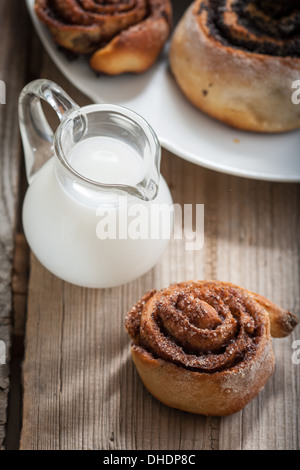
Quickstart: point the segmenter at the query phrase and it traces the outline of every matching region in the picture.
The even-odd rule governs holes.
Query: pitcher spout
[[[151,201],[155,199],[158,193],[159,189],[159,175],[154,179],[150,179],[150,181],[145,182],[145,184],[142,182],[133,187],[128,187],[127,190],[128,194],[136,197],[144,201]]]

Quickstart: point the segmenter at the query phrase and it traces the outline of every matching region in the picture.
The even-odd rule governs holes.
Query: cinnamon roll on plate
[[[282,1],[276,0],[196,0],[189,7],[176,28],[172,37],[170,51],[170,66],[178,85],[187,98],[198,108],[209,115],[236,128],[250,131],[276,133],[300,128],[300,107],[292,103],[293,83],[300,78],[300,2],[293,0]]]
[[[191,281],[174,284],[162,290],[148,292],[127,314],[125,324],[127,330],[133,341],[131,348],[132,358],[143,383],[151,394],[168,406],[197,414],[222,416],[238,412],[261,391],[274,371],[274,357],[271,337],[281,337],[289,335],[299,321],[296,316],[272,303],[265,298],[230,283],[214,281]]]
[[[148,69],[156,60],[169,36],[172,23],[172,12],[170,0],[35,0],[35,11],[37,16],[48,28],[55,42],[67,50],[79,54],[89,55],[91,67],[96,71],[112,75],[116,75],[126,72],[140,73]]]

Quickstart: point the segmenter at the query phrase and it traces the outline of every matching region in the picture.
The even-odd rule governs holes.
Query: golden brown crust
[[[277,39],[261,37],[250,29],[245,30],[246,26],[237,23],[236,14],[230,11],[232,1],[226,0],[227,9],[224,8],[224,20],[226,28],[226,38],[221,37],[222,32],[216,31],[210,23],[209,13],[211,6],[209,0],[197,0],[188,9],[173,34],[170,50],[170,63],[172,71],[179,86],[188,99],[197,107],[211,116],[225,123],[240,129],[261,132],[281,132],[300,128],[300,107],[292,103],[292,83],[299,78],[300,68],[300,57],[279,54],[292,50],[291,39]],[[266,51],[271,50],[272,54],[254,52],[263,48],[258,41],[266,41]],[[248,42],[254,50],[247,49]],[[237,45],[231,45],[230,41],[236,41]]]
[[[162,15],[156,13],[145,21],[122,32],[117,36],[106,46],[95,52],[91,58],[90,64],[93,69],[112,75],[128,72],[140,73],[151,67],[156,60],[163,46],[167,40],[170,32],[170,28],[169,24]]]
[[[249,292],[250,295],[252,295],[256,302],[263,306],[264,309],[268,312],[270,319],[271,332],[271,336],[275,338],[285,337],[292,333],[293,330],[297,325],[299,321],[297,316],[285,309],[283,309],[275,304],[264,297],[254,293]]]
[[[234,413],[242,409],[263,388],[273,371],[274,361],[270,331],[273,321],[277,326],[277,330],[284,331],[279,328],[292,314],[279,308],[264,298],[233,284],[215,281],[190,281],[172,285],[168,288],[147,293],[126,315],[126,328],[133,340],[131,351],[133,360],[144,384],[150,393],[167,405],[190,412],[207,415],[225,415]],[[298,321],[294,315],[293,325]],[[288,329],[284,328],[285,335]]]
[[[153,64],[168,38],[171,29],[172,19],[172,13],[170,0],[128,0],[110,1],[99,3],[94,0],[69,0],[65,1],[59,0],[35,0],[35,10],[38,17],[49,29],[55,42],[65,48],[75,53],[91,55],[90,66],[97,71],[113,75],[128,72],[140,73],[147,69]]]
[[[215,372],[213,376],[206,373],[196,372],[182,368],[172,363],[154,357],[146,351],[133,344],[131,348],[132,358],[142,381],[147,390],[157,399],[166,405],[187,412],[210,416],[224,416],[238,412],[259,393],[273,372],[274,368],[274,359],[271,344],[268,342],[263,349],[262,353],[257,359],[228,371]]]

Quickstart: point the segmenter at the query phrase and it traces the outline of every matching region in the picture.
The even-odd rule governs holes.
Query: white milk
[[[139,156],[128,144],[110,137],[103,136],[98,136],[89,138],[78,143],[71,151],[67,157],[72,167],[83,176],[95,181],[108,184],[117,184],[134,185],[143,179],[143,170]]]
[[[52,157],[37,173],[26,194],[23,207],[23,223],[25,234],[34,254],[47,269],[59,277],[72,283],[88,287],[111,287],[131,281],[149,270],[158,262],[168,243],[168,239],[130,239],[99,239],[99,230],[103,225],[94,205],[88,203],[86,199],[80,199],[80,190],[76,197],[65,189],[58,178],[55,157]],[[136,184],[141,178],[143,171],[137,155],[126,145],[108,138],[96,137],[81,142],[74,148],[68,158],[74,169],[86,177],[104,183]],[[135,198],[128,199],[130,205],[134,203],[141,204],[150,211],[152,204],[172,204],[172,198],[164,180],[161,176],[159,193],[154,201],[148,202]],[[119,219],[120,215],[126,218],[128,206],[124,202],[119,206],[108,207],[106,194],[102,198],[110,220]],[[167,223],[163,217],[162,224]]]

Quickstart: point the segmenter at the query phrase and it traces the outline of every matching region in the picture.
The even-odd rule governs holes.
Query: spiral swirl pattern
[[[35,0],[35,10],[38,17],[50,30],[55,41],[63,47],[76,53],[83,54],[90,54],[109,42],[110,40],[123,31],[133,26],[142,24],[150,18],[161,18],[170,28],[171,18],[171,8],[169,0]]]
[[[191,281],[175,284],[159,291],[150,291],[127,313],[125,326],[133,341],[131,347],[131,355],[142,382],[150,393],[163,403],[171,407],[193,413],[216,416],[224,416],[238,412],[261,391],[274,371],[274,356],[271,337],[283,337],[289,335],[298,323],[298,318],[290,312],[281,308],[262,296],[230,283],[215,281]]]
[[[228,369],[244,361],[249,361],[255,354],[260,344],[261,340],[270,337],[269,328],[269,320],[265,310],[246,290],[230,284],[218,282],[194,282],[175,284],[158,292],[153,291],[147,294],[141,300],[128,314],[126,318],[126,327],[135,344],[149,352],[154,356],[188,369],[203,372],[210,373]]]
[[[200,0],[195,3],[195,12],[198,18],[199,24],[204,23],[212,35],[224,45],[239,48],[260,54],[263,54],[286,57],[287,56],[296,57],[300,57],[300,7],[299,2],[292,0],[288,0],[284,2],[269,0]]]

